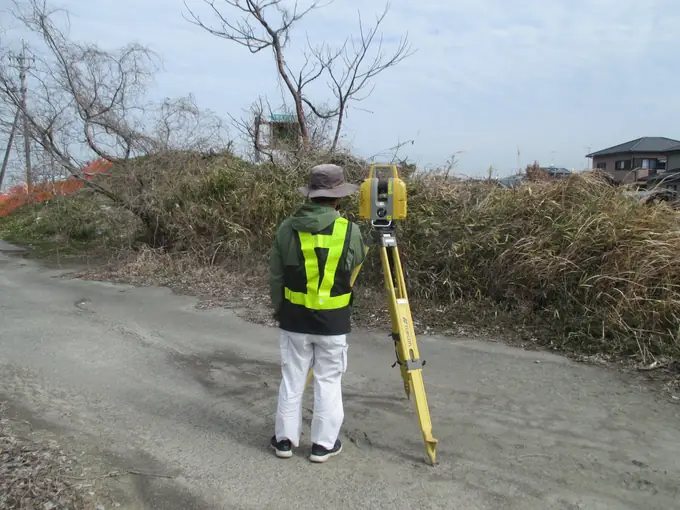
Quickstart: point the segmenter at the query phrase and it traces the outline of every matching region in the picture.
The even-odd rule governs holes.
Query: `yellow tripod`
[[[432,465],[435,465],[437,440],[433,436],[429,408],[425,391],[422,370],[426,362],[420,358],[405,282],[396,239],[394,232],[387,232],[378,230],[377,234],[380,245],[380,255],[387,293],[392,325],[392,337],[395,343],[395,349],[397,357],[395,364],[399,365],[407,399],[414,397],[417,414],[425,445],[426,452]]]
[[[399,365],[407,400],[413,395],[427,454],[432,465],[435,465],[437,440],[433,437],[432,426],[422,373],[422,369],[426,362],[420,358],[406,287],[404,275],[399,255],[393,220],[406,218],[406,186],[398,177],[395,165],[372,165],[369,175],[361,187],[360,214],[362,218],[371,220],[372,227],[372,240],[379,245],[382,269],[384,276],[392,327],[392,337],[394,341],[397,360],[393,366]],[[375,175],[379,169],[387,170],[392,174],[386,179],[380,179]],[[307,381],[308,386],[314,374],[310,369]],[[358,274],[359,267],[352,276],[352,285]]]

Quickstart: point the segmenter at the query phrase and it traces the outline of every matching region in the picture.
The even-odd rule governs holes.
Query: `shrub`
[[[62,253],[81,250],[85,248],[93,249],[130,248],[138,234],[139,228],[138,220],[126,211],[112,207],[98,196],[86,191],[70,196],[58,196],[39,203],[27,203],[5,218],[0,218],[0,237],[19,244],[34,244],[41,253],[49,253],[57,249]]]
[[[680,290],[678,286],[680,242],[679,215],[666,205],[643,205],[594,174],[573,175],[562,181],[537,181],[508,190],[488,181],[463,181],[420,172],[408,176],[408,217],[399,227],[399,238],[410,296],[422,307],[450,308],[459,303],[490,301],[503,310],[516,315],[517,322],[538,324],[548,328],[550,341],[588,353],[632,354],[674,357],[679,355]],[[303,201],[295,188],[303,184],[314,159],[296,168],[277,168],[270,164],[252,165],[226,155],[205,159],[186,154],[160,160],[149,158],[112,171],[107,183],[153,213],[171,251],[196,254],[201,262],[235,268],[265,263],[277,224]],[[90,207],[85,220],[81,203],[72,211],[65,204],[62,213],[68,216],[50,229],[36,226],[31,236],[57,232],[69,239],[91,238],[94,218],[102,219],[102,209]],[[376,250],[372,252],[359,280],[361,285],[383,286]],[[139,223],[104,221],[109,236],[132,236]],[[349,173],[355,183],[365,176],[365,166],[352,162]],[[357,196],[343,203],[343,211],[356,220]]]

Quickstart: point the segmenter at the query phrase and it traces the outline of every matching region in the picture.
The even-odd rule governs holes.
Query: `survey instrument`
[[[431,419],[424,384],[422,370],[426,363],[420,356],[408,297],[404,274],[399,254],[395,221],[406,219],[407,213],[407,192],[405,183],[399,178],[396,165],[377,164],[371,166],[368,178],[361,184],[360,195],[359,217],[371,222],[371,240],[379,247],[381,264],[384,277],[392,326],[391,336],[395,344],[396,361],[393,366],[399,365],[407,399],[413,397],[428,456],[432,465],[435,465],[437,440],[433,437]]]
[[[407,215],[407,192],[405,183],[399,178],[396,165],[386,164],[375,164],[370,167],[369,174],[360,187],[359,218],[370,221],[371,227],[370,244],[378,244],[382,269],[384,276],[392,327],[391,337],[395,346],[396,360],[392,367],[399,365],[401,375],[407,400],[413,397],[428,456],[432,465],[435,465],[437,440],[433,437],[431,419],[424,384],[422,370],[426,363],[420,356],[411,313],[403,270],[399,255],[395,221],[405,219]],[[311,381],[312,371],[310,370],[307,385]]]

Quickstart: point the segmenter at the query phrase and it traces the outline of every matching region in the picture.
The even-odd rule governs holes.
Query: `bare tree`
[[[5,101],[21,109],[30,126],[35,141],[45,150],[53,154],[63,166],[76,175],[86,159],[91,159],[90,154],[114,162],[119,162],[139,153],[136,145],[140,132],[142,108],[141,98],[146,86],[154,71],[154,55],[149,49],[136,45],[128,45],[115,52],[106,52],[91,44],[75,44],[58,28],[54,20],[58,10],[49,11],[46,3],[39,0],[29,0],[22,4],[15,1],[14,16],[27,28],[42,38],[46,51],[44,56],[33,55],[35,63],[29,71],[31,86],[31,105],[23,107],[16,72],[7,61],[0,62],[0,93]]]
[[[14,110],[18,108],[28,121],[31,137],[42,153],[42,171],[54,175],[59,173],[58,166],[94,190],[137,215],[150,230],[158,231],[158,220],[149,206],[137,198],[149,185],[150,179],[133,177],[137,190],[114,191],[93,180],[86,179],[82,172],[86,162],[99,158],[119,164],[139,155],[179,149],[191,151],[205,150],[222,135],[222,123],[212,115],[199,111],[192,96],[175,100],[167,99],[159,105],[149,104],[145,98],[147,86],[158,67],[155,53],[134,43],[113,51],[105,51],[93,44],[76,43],[68,39],[66,32],[57,26],[57,10],[50,10],[44,0],[14,0],[14,17],[43,41],[45,47],[33,52],[34,62],[29,72],[30,102],[23,106],[17,70],[8,59],[0,59],[0,101]]]
[[[149,121],[149,134],[144,136],[145,142],[140,142],[145,148],[145,152],[152,153],[190,149],[199,152],[205,152],[216,149],[224,151],[231,151],[232,144],[228,139],[228,132],[221,118],[212,112],[199,108],[192,94],[178,99],[165,98],[160,104],[147,109],[147,117]]]
[[[4,139],[0,145],[3,150],[3,156],[0,165],[0,191],[2,190],[10,160],[12,149],[20,118],[21,113],[20,109],[4,101],[0,101],[0,131]],[[9,58],[9,51],[5,37],[0,38],[0,62]],[[0,35],[4,35],[5,29],[0,26]]]
[[[327,129],[329,120],[334,119],[333,139],[330,145],[331,152],[336,150],[350,101],[360,101],[370,94],[361,95],[369,85],[372,79],[387,68],[394,66],[412,53],[406,37],[401,40],[393,54],[388,56],[384,53],[382,38],[376,38],[379,27],[388,12],[389,4],[378,18],[374,27],[366,31],[360,19],[360,35],[358,41],[348,38],[340,48],[336,49],[324,44],[314,48],[309,41],[303,55],[304,63],[298,71],[292,70],[286,61],[285,50],[295,24],[311,11],[322,7],[320,0],[313,0],[308,8],[299,11],[297,1],[291,10],[285,9],[282,0],[204,0],[217,22],[214,26],[207,24],[184,3],[189,15],[188,21],[216,36],[245,46],[253,54],[266,50],[272,50],[277,71],[294,103],[294,108],[299,126],[302,148],[311,148],[310,124],[315,123],[323,128],[316,135]],[[330,78],[329,84],[337,103],[329,107],[321,105],[310,99],[305,92],[308,86],[320,78],[326,72]],[[371,50],[377,43],[377,55],[370,57]],[[252,134],[258,127],[251,125],[246,128]],[[255,104],[254,109],[259,111],[259,106]]]
[[[13,144],[20,115],[20,110],[16,109],[15,115],[7,134],[8,139],[5,147],[5,151],[0,168],[0,192],[2,189],[8,166]],[[2,129],[5,133],[5,121],[2,121]]]
[[[229,115],[233,125],[240,134],[250,152],[252,149],[252,153],[248,154],[254,161],[260,161],[263,155],[273,163],[274,161],[274,152],[264,147],[263,142],[264,118],[271,113],[271,107],[265,98],[260,97],[257,101],[253,102],[244,117],[237,118],[230,114]]]
[[[219,28],[213,28],[203,23],[198,15],[184,3],[190,17],[189,21],[201,27],[214,35],[240,44],[248,48],[251,53],[255,54],[267,49],[273,52],[278,73],[293,98],[303,144],[307,143],[309,139],[302,98],[302,88],[317,77],[314,72],[301,73],[298,83],[294,80],[295,75],[288,66],[284,54],[284,48],[290,37],[290,29],[309,12],[319,7],[319,0],[314,0],[308,8],[298,12],[297,2],[291,12],[283,6],[281,0],[222,0],[223,3],[230,7],[242,17],[237,21],[230,21],[216,5],[216,0],[203,0],[210,8],[219,21]],[[275,17],[278,17],[278,23],[271,21],[266,15],[269,9],[276,11]]]
[[[331,153],[336,150],[350,101],[360,102],[370,96],[374,89],[374,85],[367,91],[372,79],[385,70],[396,65],[409,56],[413,54],[407,35],[401,38],[392,53],[386,56],[383,47],[383,37],[376,38],[380,27],[389,9],[388,3],[383,12],[377,18],[374,26],[366,30],[363,24],[359,12],[359,35],[357,39],[347,38],[339,51],[326,46],[319,50],[314,50],[314,54],[322,67],[326,70],[330,78],[329,85],[337,101],[337,105],[333,113],[337,115],[334,134],[330,149]]]

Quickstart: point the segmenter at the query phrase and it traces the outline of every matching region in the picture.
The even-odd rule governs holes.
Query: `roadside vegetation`
[[[95,508],[92,498],[87,495],[91,491],[92,483],[86,484],[78,474],[82,468],[75,456],[65,452],[53,441],[34,439],[29,422],[14,422],[13,428],[4,402],[0,402],[0,509],[41,509],[50,510],[80,508],[85,509]],[[19,429],[18,425],[28,425],[28,433],[18,434],[15,429]]]
[[[30,103],[24,105],[17,66],[0,65],[0,102],[11,117],[25,119],[36,154],[33,182],[73,180],[68,194],[42,195],[39,204],[22,198],[23,205],[0,218],[0,238],[31,247],[36,255],[64,260],[71,257],[109,261],[109,277],[173,285],[208,296],[244,292],[267,307],[266,261],[277,224],[301,203],[296,188],[305,182],[309,168],[320,161],[342,164],[351,182],[361,182],[369,164],[342,147],[342,127],[349,107],[363,99],[377,77],[412,54],[406,37],[387,52],[378,36],[385,10],[372,27],[360,26],[359,35],[336,48],[308,44],[299,70],[283,65],[295,27],[309,11],[288,13],[278,1],[239,3],[225,0],[222,11],[207,11],[213,22],[191,9],[187,19],[227,44],[239,44],[254,52],[269,51],[287,101],[292,137],[273,152],[263,140],[264,121],[274,112],[265,98],[256,101],[245,119],[230,119],[247,143],[247,150],[237,152],[219,117],[198,108],[191,96],[150,104],[143,96],[157,66],[154,52],[135,44],[107,52],[94,45],[72,42],[43,1],[19,1],[13,17],[45,43],[31,70]],[[666,204],[642,204],[602,177],[588,171],[560,181],[546,181],[533,171],[528,183],[507,190],[490,179],[462,180],[443,172],[419,172],[397,155],[401,143],[387,160],[398,161],[409,191],[409,218],[399,227],[402,252],[419,329],[459,330],[462,324],[516,331],[523,341],[569,352],[662,365],[675,362],[680,354],[679,224],[677,213]],[[372,251],[359,279],[356,318],[361,325],[385,319],[382,278],[376,252]],[[311,99],[312,82],[327,80],[329,101]],[[355,220],[358,196],[344,202],[342,211]],[[104,171],[86,172],[91,161],[104,161]],[[226,19],[241,19],[237,25],[221,23]]]
[[[680,353],[678,322],[680,315],[680,262],[675,255],[680,249],[679,216],[666,204],[644,205],[624,194],[623,190],[588,172],[562,181],[534,181],[510,190],[487,180],[465,181],[430,173],[414,173],[406,177],[409,193],[409,216],[400,227],[400,238],[411,297],[428,322],[440,329],[450,329],[463,322],[528,328],[537,342],[562,350],[619,357],[634,357],[646,363],[675,360]],[[101,195],[84,190],[75,195],[24,207],[0,221],[0,236],[11,241],[35,244],[41,252],[105,253],[129,262],[131,254],[153,251],[161,258],[189,261],[197,267],[218,268],[234,275],[243,272],[260,275],[264,284],[267,256],[277,224],[299,205],[301,198],[294,189],[303,182],[312,160],[294,169],[265,164],[257,167],[228,154],[205,159],[192,154],[176,155],[132,161],[97,179],[121,196],[131,192],[128,185],[142,175],[153,182],[153,193],[130,196],[153,217],[152,230],[132,213],[113,206]],[[360,287],[381,293],[383,283],[376,251],[372,252],[360,278]],[[350,161],[347,169],[357,183],[366,167]],[[342,205],[346,215],[355,219],[357,205],[355,196]]]

